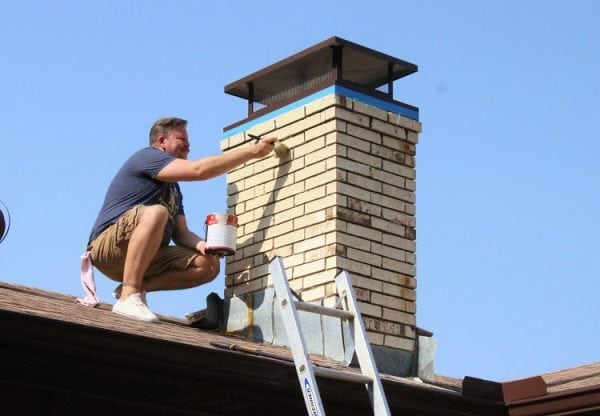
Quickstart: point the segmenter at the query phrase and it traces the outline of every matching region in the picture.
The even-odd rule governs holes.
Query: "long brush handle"
[[[254,139],[256,143],[262,139],[258,136],[251,134],[247,134],[250,139]]]

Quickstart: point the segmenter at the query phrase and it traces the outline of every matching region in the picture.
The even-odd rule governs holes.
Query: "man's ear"
[[[161,136],[158,137],[157,142],[159,148],[164,151],[165,149],[164,145],[166,138],[166,137],[161,135]]]

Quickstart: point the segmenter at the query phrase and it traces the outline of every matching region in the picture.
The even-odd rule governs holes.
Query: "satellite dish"
[[[10,214],[5,204],[0,201],[0,243],[2,243],[6,237],[10,228]]]

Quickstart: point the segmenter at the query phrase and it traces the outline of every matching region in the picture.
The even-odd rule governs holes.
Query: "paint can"
[[[227,256],[235,254],[238,222],[237,216],[228,214],[217,213],[215,214],[208,214],[205,222],[206,236],[205,240],[206,242],[205,249],[206,253],[222,255]]]

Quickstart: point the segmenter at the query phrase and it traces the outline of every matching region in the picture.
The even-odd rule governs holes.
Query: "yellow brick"
[[[343,232],[335,233],[336,238],[335,242],[345,246],[358,247],[363,248],[368,251],[371,251],[371,245],[373,244],[371,241],[367,240],[362,236],[355,236],[347,234]]]
[[[326,257],[330,254],[328,248],[328,246],[323,246],[315,249],[309,250],[304,252],[304,261],[307,262],[311,262],[313,261],[322,259]]]
[[[280,129],[284,126],[303,120],[306,114],[305,107],[299,107],[280,115],[275,118],[274,122],[276,129]]]
[[[320,235],[315,237],[298,242],[294,244],[294,253],[306,252],[306,251],[314,249],[320,247],[324,246],[326,240],[324,235]]]
[[[244,179],[244,189],[248,189],[256,186],[260,184],[268,182],[274,179],[274,174],[273,170],[267,170],[259,174],[255,174],[251,176]]]
[[[303,284],[303,288],[306,289],[321,285],[327,285],[335,281],[336,271],[335,269],[330,269],[328,270],[324,270],[302,277]]]
[[[325,137],[321,136],[316,138],[312,140],[305,140],[300,143],[296,144],[293,149],[294,153],[294,158],[300,158],[308,154],[319,151],[325,147]]]
[[[227,195],[230,196],[240,191],[238,184],[230,183],[228,184],[227,185]]]
[[[293,224],[293,220],[289,220],[291,221],[284,222],[280,224],[270,226],[265,232],[265,238],[275,238],[281,235],[289,233],[294,230]]]
[[[304,230],[296,230],[296,231],[283,235],[274,239],[274,243],[275,247],[280,247],[285,246],[289,244],[293,244],[304,239]]]
[[[319,116],[319,124],[313,124],[311,123],[306,125],[305,137],[306,141],[310,141],[316,138],[323,138],[328,134],[337,130],[338,130],[338,125],[342,125],[343,121],[335,119],[335,108],[330,108],[324,112],[318,113],[312,117]],[[343,125],[345,129],[345,122]]]
[[[370,344],[372,345],[376,345],[380,346],[383,345],[384,341],[384,335],[382,334],[369,331],[367,331],[367,336]]]
[[[334,137],[337,143],[363,152],[368,154],[371,150],[371,142],[346,134],[338,132]]]
[[[415,313],[416,307],[414,302],[408,301],[401,299],[395,297],[373,292],[371,295],[371,303],[389,308],[411,313]]]
[[[304,206],[300,205],[301,206],[296,206],[292,203],[291,208],[283,210],[277,210],[274,215],[276,219],[276,222],[281,222],[291,220],[296,220],[299,218],[304,218]],[[294,228],[297,229],[296,222],[294,222]],[[294,199],[289,198],[285,201],[292,200]]]
[[[343,108],[337,107],[335,111],[335,116],[339,119],[344,120],[350,123],[368,128],[370,123],[370,117],[364,114],[359,113],[347,110]]]
[[[412,131],[419,133],[423,130],[420,122],[406,117],[399,114],[390,112],[388,115],[388,122],[395,125],[400,126]]]
[[[229,296],[225,295],[228,297],[239,296],[243,295],[247,293],[258,291],[264,287],[263,279],[256,279],[243,284],[235,285],[227,289]]]
[[[326,287],[324,286],[317,286],[317,287],[309,289],[310,290],[303,290],[301,294],[304,301],[309,302],[322,299],[326,296]]]
[[[406,251],[396,248],[373,242],[371,245],[371,250],[376,253],[384,257],[390,258],[402,261],[405,261],[406,257],[405,255]]]
[[[371,194],[371,203],[378,205],[382,207],[386,207],[391,209],[400,210],[405,206],[404,202],[394,197],[389,196],[389,194],[394,193],[390,186],[383,186],[383,194]],[[399,196],[402,195],[398,192],[394,192],[398,195],[395,196]],[[408,194],[403,195],[408,198]]]
[[[409,141],[411,143],[417,144],[418,142],[418,135],[417,133],[412,131],[408,131],[407,134],[407,141]]]
[[[255,193],[254,189],[248,189],[246,190],[241,190],[240,192],[233,194],[228,198],[232,199],[236,203],[247,201],[255,197]],[[230,204],[233,205],[235,204]]]
[[[383,292],[383,282],[376,279],[370,277],[366,277],[358,274],[351,275],[352,283],[353,287],[365,289],[378,292]]]
[[[283,137],[289,137],[297,135],[301,133],[306,133],[306,130],[318,125],[322,122],[322,112],[318,112],[295,122],[287,125],[283,128],[278,131],[282,133]]]
[[[365,191],[365,189],[345,183],[337,183],[335,189],[336,187],[336,192],[347,197],[347,200],[352,199],[362,199],[370,197],[370,193]]]
[[[408,313],[395,309],[383,308],[383,319],[398,323],[407,325],[412,326],[416,325],[416,318],[415,314]]]
[[[398,297],[407,300],[412,301],[416,301],[416,292],[412,289],[400,286],[387,283],[383,283],[383,288],[382,292],[388,295]]]
[[[382,268],[390,270],[394,270],[402,274],[413,277],[416,276],[416,269],[415,265],[394,260],[395,259],[384,258],[382,262]]]
[[[292,274],[294,279],[299,278],[304,278],[303,287],[306,288],[306,276],[309,276],[315,273],[321,272],[325,270],[325,263],[326,265],[325,259],[320,259],[310,262],[306,262],[293,268]]]
[[[305,111],[308,116],[314,113],[319,112],[336,104],[338,100],[335,94],[331,94],[321,98],[313,101],[304,106]]]
[[[297,229],[320,223],[326,220],[327,218],[325,210],[322,210],[307,214],[294,220],[294,228]]]
[[[246,258],[251,257],[257,254],[261,253],[266,252],[272,249],[272,244],[273,246],[272,240],[264,240],[257,243],[248,246],[243,249],[243,256]]]
[[[382,345],[392,348],[408,351],[414,351],[414,342],[416,341],[407,338],[390,335],[386,334],[384,338],[384,344]]]
[[[251,222],[254,221],[254,214],[251,210],[251,212],[241,214],[237,214],[238,222],[238,224],[243,225]]]
[[[399,224],[410,227],[416,227],[416,219],[414,216],[386,208],[383,208],[382,213],[382,218],[393,222]]]
[[[313,212],[318,211],[325,210],[326,208],[338,205],[345,205],[345,201],[342,197],[335,194],[331,194],[319,199],[309,202],[305,203],[305,211],[307,215]]]
[[[324,172],[327,170],[327,166],[326,161],[321,161],[321,162],[313,164],[309,166],[305,166],[294,173],[294,181],[301,181]]]
[[[359,302],[359,309],[362,315],[364,316],[368,316],[377,318],[381,318],[382,316],[382,309],[380,306],[374,305],[364,302]]]
[[[372,277],[383,281],[384,282],[389,282],[393,284],[400,285],[408,288],[415,289],[417,285],[416,278],[400,274],[396,271],[373,268],[372,273]]]
[[[314,152],[309,153],[305,155],[305,162],[307,166],[325,160],[338,156],[342,156],[346,153],[343,153],[343,148],[334,144],[333,144]]]
[[[348,209],[368,215],[381,216],[382,211],[382,207],[376,205],[361,199],[353,198],[348,198]]]
[[[401,139],[407,139],[407,132],[403,127],[385,122],[374,118],[371,124],[371,128],[375,131],[383,133],[389,136],[395,137]]]
[[[388,113],[387,111],[374,106],[363,103],[359,101],[354,101],[353,110],[356,112],[380,119],[380,120],[387,121]]]
[[[400,175],[383,170],[377,169],[372,169],[372,176],[371,174],[372,179],[382,183],[391,185],[397,188],[403,188],[404,184],[405,178]]]
[[[358,174],[366,176],[370,176],[372,167],[367,164],[363,163],[359,160],[351,160],[341,157],[335,157],[333,160],[332,158],[333,166],[329,166],[329,168],[333,167]]]
[[[381,231],[367,227],[362,226],[356,224],[348,223],[346,229],[348,234],[354,235],[364,239],[376,242],[381,242],[383,233]]]
[[[352,275],[355,274],[359,274],[367,276],[371,275],[371,266],[363,263],[354,261],[350,259],[337,257],[333,259],[333,266],[346,271]],[[331,261],[328,258],[327,268],[330,268]]]
[[[251,168],[247,169],[241,168],[230,171],[230,172],[227,173],[226,178],[227,176],[227,183],[235,183],[244,179],[244,178],[253,174],[253,169]]]
[[[277,191],[271,194],[272,195],[277,197],[277,199],[283,199],[291,197],[296,195],[305,191],[305,185],[303,181],[299,182],[293,183],[287,185],[281,188]]]
[[[345,172],[341,172],[338,170],[328,170],[314,175],[310,177],[305,180],[305,186],[307,190],[321,186],[341,179],[346,176]]]
[[[416,145],[405,140],[400,139],[395,137],[388,136],[384,134],[382,144],[387,147],[400,152],[403,154],[408,155],[414,156],[416,153]]]
[[[278,198],[273,202],[265,206],[258,207],[253,210],[254,218],[258,218],[264,215],[269,212],[275,215],[280,215],[284,212],[290,209],[293,209],[295,205],[292,197],[288,198]],[[277,219],[278,222],[282,222],[278,218]]]
[[[382,183],[380,182],[361,175],[357,175],[352,173],[348,173],[347,180],[348,184],[353,185],[357,187],[363,188],[361,193],[365,193],[364,189],[370,192],[374,192],[381,193],[382,191]]]
[[[347,152],[347,158],[366,165],[373,167],[377,169],[382,169],[383,161],[380,157],[370,154],[365,153],[348,147]]]
[[[305,237],[308,238],[319,235],[327,235],[332,231],[340,230],[339,226],[340,226],[339,222],[334,219],[329,220],[311,225],[304,228],[305,232]],[[329,243],[327,240],[326,242],[328,245]]]
[[[317,188],[307,188],[305,191],[294,196],[294,201],[295,205],[301,205],[306,203],[312,201],[326,197],[326,186],[322,186]]]
[[[237,275],[243,272],[244,273],[248,274],[246,277],[250,276],[248,275],[249,271],[252,265],[251,259],[244,259],[234,262],[227,262],[227,274],[229,275],[233,274]],[[240,278],[242,277],[237,277]]]
[[[371,253],[352,247],[348,247],[346,252],[347,254],[347,258],[354,260],[377,267],[381,267],[382,263],[382,257],[378,255]]]
[[[248,133],[261,137],[270,133],[275,129],[275,119],[269,119],[258,124],[253,125],[252,127],[245,131],[246,135],[245,137],[248,138],[247,135]]]
[[[382,140],[382,136],[381,133],[373,131],[373,130],[350,124],[346,125],[346,134],[374,143],[381,144]]]

